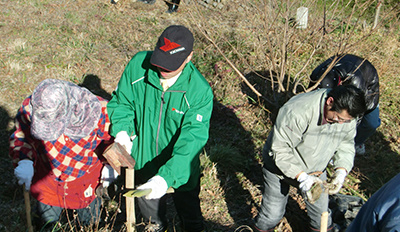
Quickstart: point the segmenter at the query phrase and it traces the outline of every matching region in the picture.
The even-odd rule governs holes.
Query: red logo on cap
[[[169,39],[165,38],[164,39],[164,43],[165,43],[164,45],[160,47],[160,49],[166,52],[181,46],[181,45],[178,44],[170,41]]]

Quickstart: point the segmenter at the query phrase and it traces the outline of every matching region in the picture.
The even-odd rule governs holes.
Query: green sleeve
[[[132,74],[134,67],[134,63],[132,59],[129,63],[125,69],[121,77],[117,87],[115,91],[113,92],[112,97],[107,106],[108,111],[111,124],[110,133],[114,137],[118,132],[122,131],[126,131],[130,135],[136,134],[134,124],[135,112],[134,101],[132,83],[133,81]]]

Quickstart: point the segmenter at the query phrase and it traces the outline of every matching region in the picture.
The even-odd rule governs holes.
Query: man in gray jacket
[[[316,88],[331,88],[340,85],[352,85],[364,91],[366,101],[367,109],[362,118],[359,119],[357,127],[357,131],[355,139],[355,144],[356,154],[361,155],[365,155],[365,142],[369,137],[373,135],[381,123],[379,116],[379,78],[378,73],[374,66],[366,59],[352,54],[346,54],[342,55],[337,55],[331,57],[315,68],[310,76],[311,81],[309,87],[315,85],[323,75],[329,67],[334,61],[334,65],[331,69],[321,81]]]
[[[332,89],[322,89],[307,93],[300,94],[292,98],[280,109],[274,126],[268,137],[263,151],[264,165],[263,169],[264,185],[263,199],[259,213],[255,220],[255,226],[258,231],[272,231],[284,216],[290,185],[298,187],[306,198],[307,213],[310,220],[311,231],[319,231],[321,214],[323,212],[328,211],[328,194],[334,194],[338,193],[348,173],[352,168],[355,153],[354,142],[354,137],[356,133],[356,118],[363,114],[366,109],[364,95],[362,91],[353,86],[339,86]],[[335,173],[329,185],[328,192],[323,191],[317,199],[310,199],[314,196],[310,194],[313,186],[326,180],[326,167],[332,158]],[[329,215],[328,228],[332,230],[332,221]]]

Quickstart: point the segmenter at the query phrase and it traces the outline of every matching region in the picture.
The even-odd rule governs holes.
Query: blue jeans
[[[290,184],[297,187],[298,183],[295,180],[274,174],[265,168],[263,168],[264,188],[263,197],[259,213],[255,220],[255,225],[260,229],[264,231],[271,230],[278,224],[285,214],[289,193]],[[319,230],[320,226],[321,216],[322,212],[328,211],[329,213],[328,225],[332,225],[331,213],[328,208],[329,198],[327,193],[323,193],[317,201],[313,204],[306,201],[307,212],[310,222],[311,227]],[[326,181],[326,173],[324,172],[319,178]]]
[[[79,223],[84,226],[90,225],[100,220],[100,213],[101,199],[97,196],[90,205],[84,208],[80,209],[76,209],[78,216]],[[38,202],[37,206],[37,210],[38,216],[40,216],[43,225],[50,223],[56,222],[60,220],[60,217],[64,217],[62,214],[64,210],[70,211],[69,210],[59,207],[47,205],[40,202]],[[69,218],[72,220],[74,219]]]
[[[357,133],[355,139],[355,144],[358,145],[363,144],[366,140],[369,137],[373,134],[380,125],[381,121],[379,117],[379,104],[374,110],[364,115],[360,123],[357,127]]]

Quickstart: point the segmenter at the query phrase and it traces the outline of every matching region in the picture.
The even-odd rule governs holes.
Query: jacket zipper
[[[163,112],[163,105],[165,104],[164,97],[165,93],[168,92],[180,92],[184,94],[185,95],[186,91],[177,91],[171,90],[173,91],[166,90],[168,91],[163,91],[161,97],[161,103],[160,107],[159,120],[157,129],[156,146],[156,156],[160,155],[159,154],[159,150],[158,152],[159,146],[159,136],[161,125],[162,116]],[[186,103],[190,109],[190,105],[188,101],[185,96],[184,96]]]
[[[163,91],[161,97],[161,101],[162,99],[160,107],[159,119],[157,131],[156,144],[156,156],[160,155],[159,154],[158,148],[159,146],[158,147],[159,140],[159,136],[161,124],[162,115],[163,111],[163,105],[165,104],[164,97],[165,91]]]

